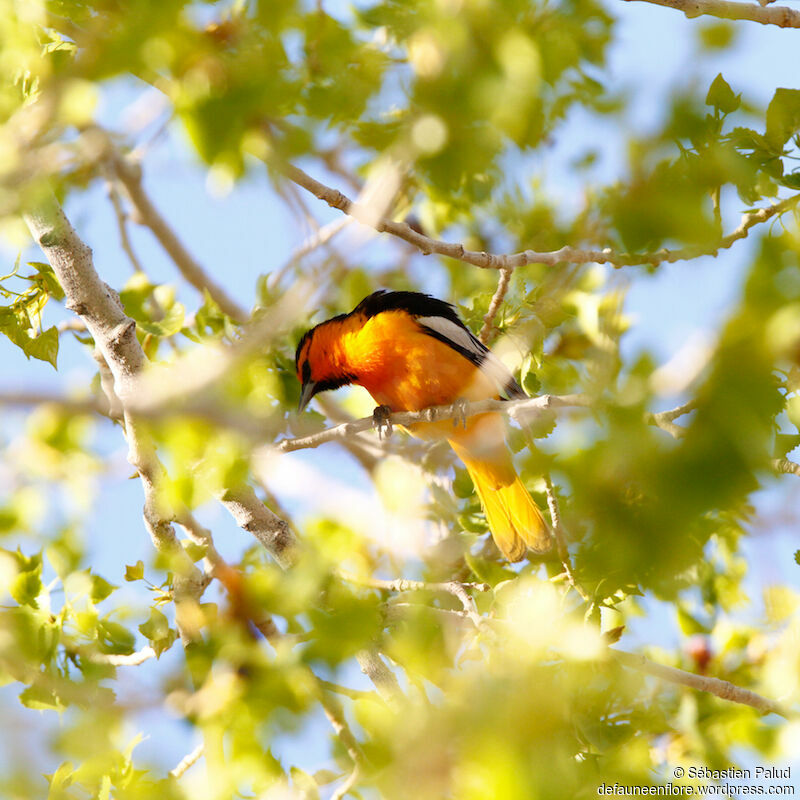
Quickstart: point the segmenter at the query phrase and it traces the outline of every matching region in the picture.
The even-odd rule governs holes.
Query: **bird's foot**
[[[391,437],[393,430],[391,419],[392,409],[387,405],[380,405],[375,408],[373,412],[373,426],[377,432],[379,439],[382,439]]]
[[[467,422],[468,401],[464,398],[456,398],[452,404],[453,416],[453,427],[458,427],[460,425],[466,430]]]

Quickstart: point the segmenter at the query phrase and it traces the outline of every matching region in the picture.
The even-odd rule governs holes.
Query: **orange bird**
[[[506,367],[462,323],[451,304],[421,293],[405,291],[387,292],[381,289],[365,298],[350,313],[333,317],[305,333],[296,349],[296,372],[302,384],[301,412],[316,393],[350,384],[364,386],[378,404],[394,411],[419,411],[430,406],[450,404],[459,399],[474,401],[497,397],[520,398],[527,397]],[[422,439],[446,438],[469,472],[479,496],[492,536],[503,555],[510,561],[520,561],[528,548],[541,553],[550,547],[550,531],[540,511],[516,473],[505,439],[504,423],[500,414],[486,413],[469,418],[465,427],[455,427],[450,420],[412,425],[409,432]]]

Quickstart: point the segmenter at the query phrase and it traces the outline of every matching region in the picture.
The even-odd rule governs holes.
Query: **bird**
[[[364,298],[350,313],[337,315],[306,331],[298,344],[295,361],[297,376],[301,384],[300,412],[304,409],[316,394],[352,384],[363,386],[378,405],[377,411],[420,411],[428,407],[501,397],[515,399],[527,396],[504,364],[463,324],[452,304],[420,292],[379,290]],[[521,561],[528,549],[543,553],[551,547],[550,528],[516,472],[505,438],[505,425],[499,412],[489,412],[470,417],[457,427],[452,420],[413,423],[408,432],[426,441],[445,438],[464,464],[474,484],[494,540],[503,557],[512,562]]]

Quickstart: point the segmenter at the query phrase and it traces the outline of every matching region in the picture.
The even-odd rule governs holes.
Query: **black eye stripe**
[[[308,360],[303,363],[301,371],[302,377],[302,381],[304,384],[308,383],[311,379],[311,371],[310,364]]]

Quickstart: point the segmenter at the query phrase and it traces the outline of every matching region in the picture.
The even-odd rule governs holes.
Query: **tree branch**
[[[566,246],[556,251],[540,252],[529,250],[511,254],[495,254],[466,250],[462,244],[455,244],[433,239],[420,233],[404,222],[396,222],[385,217],[376,221],[362,211],[361,207],[339,191],[323,184],[293,165],[286,165],[283,170],[288,178],[331,206],[380,232],[389,233],[416,247],[425,255],[434,253],[487,269],[513,269],[533,263],[553,266],[559,263],[608,263],[616,267],[650,264],[654,266],[707,255],[716,256],[720,250],[727,249],[738,240],[746,237],[753,226],[785,211],[800,199],[800,195],[795,195],[765,208],[745,212],[739,226],[731,233],[721,238],[714,247],[707,248],[690,246],[674,250],[663,249],[655,252],[637,254],[616,253],[609,248],[601,250],[584,250]]]
[[[424,582],[404,579],[390,580],[384,580],[372,578],[360,578],[343,572],[339,572],[340,577],[347,582],[378,589],[402,593],[412,591],[446,592],[452,595],[460,602],[467,618],[473,623],[476,628],[481,629],[484,620],[478,612],[473,598],[468,594],[467,589],[483,592],[490,591],[491,585],[484,583],[464,583],[456,581],[438,582]]]
[[[710,693],[725,700],[750,706],[765,714],[774,713],[786,718],[797,717],[795,713],[787,709],[777,702],[723,680],[711,677],[704,676],[656,663],[641,655],[609,648],[609,652],[623,665],[655,676],[667,681],[687,686],[697,690]]]
[[[179,778],[202,757],[205,748],[203,743],[201,743],[181,760],[169,773],[170,777]]]
[[[110,161],[115,174],[124,188],[136,214],[137,221],[149,228],[173,261],[185,279],[202,294],[206,290],[226,315],[243,324],[250,315],[231,298],[222,286],[217,284],[189,252],[153,204],[143,189],[141,167],[124,158],[112,150]]]
[[[511,401],[490,399],[468,403],[432,407],[416,412],[394,412],[387,417],[391,425],[410,426],[418,422],[433,422],[450,419],[457,421],[479,414],[489,412],[502,412],[515,420],[524,422],[527,412],[569,407],[588,407],[591,402],[589,396],[575,394],[561,396],[547,395]],[[277,443],[276,448],[281,453],[317,447],[327,442],[340,440],[374,428],[374,417],[366,417],[361,419],[340,424],[311,435],[283,440]]]
[[[293,562],[296,552],[296,543],[288,524],[276,515],[260,501],[251,487],[246,484],[235,489],[225,489],[219,496],[220,501],[234,519],[239,527],[252,534],[271,555],[282,568],[288,568]]]
[[[496,290],[491,300],[487,313],[484,317],[484,323],[479,333],[478,337],[481,342],[486,344],[492,329],[494,320],[505,297],[509,286],[512,271],[506,268],[501,269]]]
[[[398,710],[403,694],[396,677],[383,661],[376,649],[367,649],[359,651],[356,655],[356,659],[362,671],[374,684],[381,698],[394,710]]]
[[[800,11],[782,6],[773,6],[767,7],[750,3],[734,2],[730,0],[643,0],[643,1],[671,8],[682,12],[689,18],[693,18],[703,15],[707,15],[730,20],[745,20],[767,25],[773,25],[783,28],[800,28]]]
[[[680,438],[685,434],[686,430],[684,427],[674,424],[674,420],[694,410],[696,406],[696,401],[692,400],[676,408],[659,412],[647,414],[644,419],[648,424],[656,426],[666,431],[675,438]]]
[[[111,654],[95,653],[90,656],[92,662],[100,664],[105,664],[113,666],[138,666],[153,658],[157,655],[154,649],[150,646],[146,646],[140,650],[130,654]]]
[[[562,526],[558,502],[550,476],[546,473],[544,477],[548,507],[550,512],[557,550],[560,559],[569,585],[574,589],[585,602],[592,604],[592,599],[584,590],[575,577],[564,531]]]

